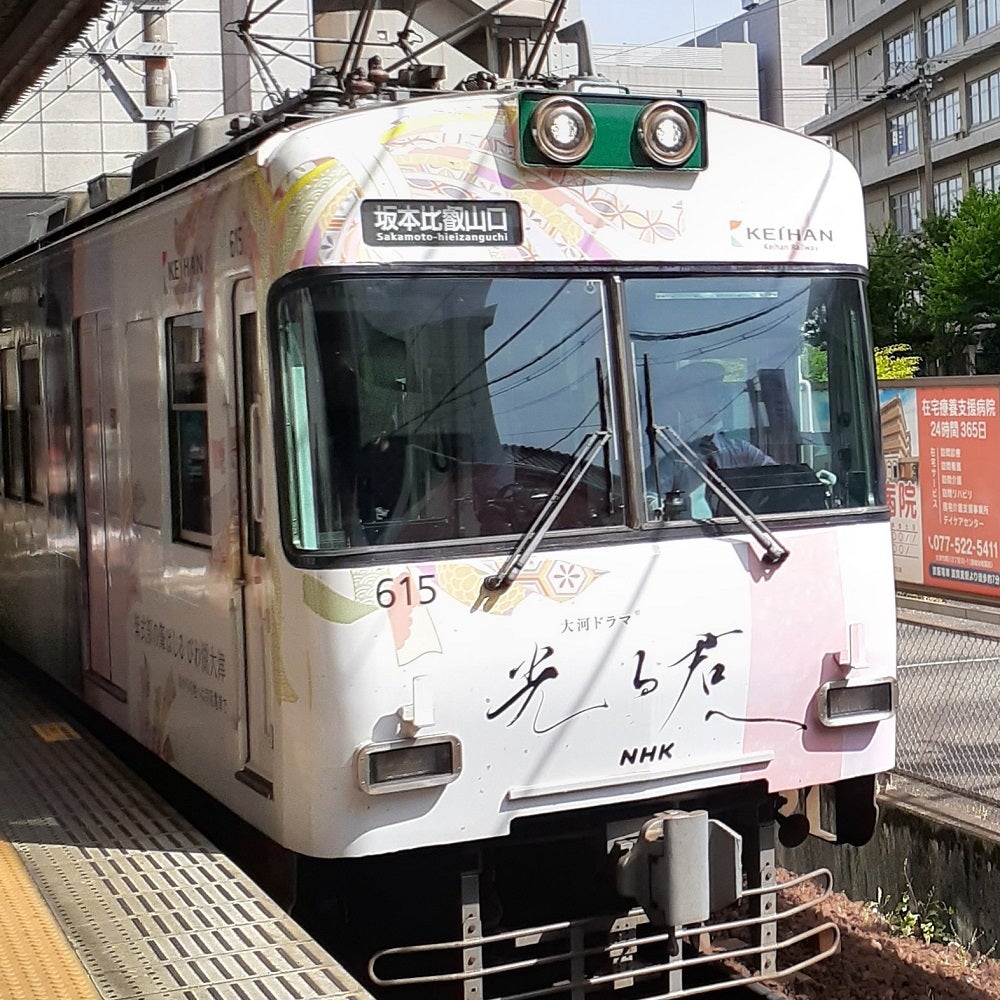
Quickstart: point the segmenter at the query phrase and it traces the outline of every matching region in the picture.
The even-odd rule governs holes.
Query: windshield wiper
[[[698,454],[673,427],[657,425],[654,414],[652,383],[649,354],[645,354],[643,359],[646,411],[646,431],[653,463],[654,484],[659,502],[663,503],[660,481],[656,444],[665,445],[681,459],[726,505],[747,531],[751,533],[764,550],[763,561],[771,565],[780,565],[790,553],[763,522],[714,471],[701,458]]]
[[[708,489],[717,495],[747,531],[751,533],[764,550],[763,562],[773,565],[779,565],[788,557],[789,552],[760,518],[743,501],[722,478],[701,459],[697,452],[672,427],[652,425],[651,429],[658,441],[664,444],[687,466],[698,475]]]
[[[489,577],[484,581],[484,587],[491,592],[499,592],[507,589],[517,578],[526,563],[542,540],[570,496],[611,437],[610,430],[602,430],[587,434],[573,453],[572,461],[549,496],[535,519],[522,536],[511,555],[496,574]]]

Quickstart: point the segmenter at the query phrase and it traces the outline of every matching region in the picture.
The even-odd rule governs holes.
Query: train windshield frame
[[[531,528],[589,438],[605,430],[611,435],[572,490],[548,531],[572,533],[683,525],[732,513],[705,483],[707,467],[759,514],[804,515],[881,506],[870,347],[861,276],[806,273],[655,274],[618,268],[619,286],[608,272],[563,274],[475,272],[378,275],[301,271],[272,290],[279,483],[287,548],[304,556],[328,556],[398,545],[458,543],[520,536]],[[714,454],[677,455],[667,439],[671,431],[690,442],[694,411],[707,401],[717,401],[698,437],[715,436]],[[763,454],[730,472],[727,457]],[[622,462],[628,441],[635,442],[634,454]]]

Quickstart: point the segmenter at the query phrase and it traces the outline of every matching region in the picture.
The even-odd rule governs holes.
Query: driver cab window
[[[333,552],[357,547],[449,541],[524,534],[578,469],[577,478],[551,526],[553,531],[601,528],[624,522],[618,455],[609,440],[612,420],[609,331],[602,283],[579,278],[425,277],[416,278],[336,279],[321,276],[285,290],[276,301],[278,368],[283,439],[287,529],[293,546],[307,552]],[[592,442],[603,439],[608,443],[594,452]]]
[[[647,519],[679,521],[730,515],[725,506],[705,484],[705,469],[724,480],[756,514],[801,513],[875,504],[877,491],[872,459],[872,412],[865,388],[869,361],[860,345],[867,344],[859,280],[821,276],[754,276],[631,280],[626,284],[627,318],[638,397],[636,402],[646,430],[642,469]]]

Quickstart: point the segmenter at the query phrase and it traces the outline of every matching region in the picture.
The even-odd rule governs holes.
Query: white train
[[[637,997],[697,993],[699,967],[721,959],[705,942],[742,935],[749,978],[776,979],[831,952],[786,942],[778,912],[773,830],[862,844],[875,824],[874,775],[893,766],[896,705],[893,584],[865,300],[866,243],[859,183],[847,161],[821,143],[685,99],[663,100],[613,92],[511,88],[370,103],[320,115],[303,106],[184,164],[175,149],[210,141],[194,131],[137,161],[129,194],[72,220],[0,263],[1,638],[291,853],[300,869],[300,891],[328,902],[332,935],[377,926],[373,984],[426,983],[432,996],[575,996],[627,984]]]

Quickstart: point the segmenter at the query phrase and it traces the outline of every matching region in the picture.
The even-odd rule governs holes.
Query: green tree
[[[934,336],[927,353],[942,360],[949,374],[966,373],[965,350],[971,344],[980,343],[982,347],[978,368],[983,371],[1000,371],[1000,339],[997,328],[1000,323],[1000,194],[982,192],[973,187],[965,197],[948,223],[945,239],[929,247],[929,260],[923,292],[923,305]]]
[[[908,353],[911,349],[909,344],[901,343],[875,349],[875,364],[877,379],[901,379],[914,377],[918,372],[922,358]]]
[[[884,347],[905,342],[916,345],[922,350],[933,342],[933,334],[922,306],[923,289],[929,262],[931,242],[921,234],[903,235],[890,224],[880,231],[872,231],[869,258],[868,300],[875,345]]]
[[[911,349],[909,344],[896,344],[883,347],[875,348],[874,356],[877,379],[901,379],[914,377],[918,372],[922,359],[916,355],[908,354]],[[806,377],[815,385],[825,386],[828,381],[828,355],[825,350],[806,344]]]
[[[806,378],[815,385],[825,385],[828,381],[828,355],[826,349],[809,344],[805,344],[806,362]]]

